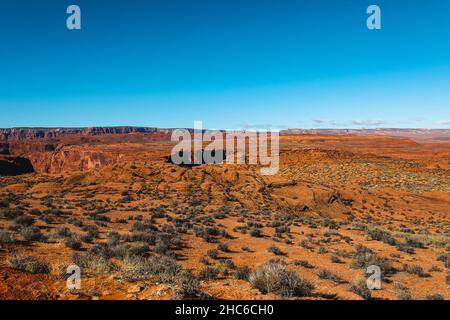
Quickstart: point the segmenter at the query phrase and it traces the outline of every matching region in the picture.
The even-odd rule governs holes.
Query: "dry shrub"
[[[40,273],[50,273],[50,265],[45,261],[39,259],[33,256],[14,255],[9,258],[9,264],[11,268],[31,273],[35,274]]]
[[[269,262],[257,268],[252,272],[250,273],[249,280],[250,284],[255,288],[259,290],[263,293],[269,293],[271,292],[279,295],[284,298],[294,296],[305,296],[310,295],[315,286],[310,281],[300,278],[293,270],[287,270],[284,264],[273,262]]]

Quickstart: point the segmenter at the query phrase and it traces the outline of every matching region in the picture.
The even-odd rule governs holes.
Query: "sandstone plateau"
[[[387,129],[373,130],[310,130],[290,129],[280,133],[280,171],[274,176],[261,176],[257,166],[220,164],[189,167],[178,166],[167,161],[174,143],[170,141],[171,129],[115,127],[111,128],[49,129],[0,129],[0,246],[0,299],[279,299],[450,299],[450,130]],[[362,285],[368,265],[378,265],[382,272],[382,289],[370,291]],[[67,289],[65,268],[72,263],[80,266],[83,272],[81,289]],[[10,168],[29,168],[26,172]]]

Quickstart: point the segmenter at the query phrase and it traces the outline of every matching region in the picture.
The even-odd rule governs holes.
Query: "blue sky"
[[[0,8],[0,127],[34,126],[57,127],[124,125],[170,127],[193,127],[193,120],[202,120],[205,128],[265,127],[286,128],[323,128],[400,127],[450,128],[450,0],[309,0],[161,0],[155,1],[133,0],[1,0]],[[71,4],[80,5],[82,13],[82,30],[70,31],[66,28],[66,7]],[[380,5],[382,12],[382,30],[371,31],[366,28],[366,8],[371,4]]]

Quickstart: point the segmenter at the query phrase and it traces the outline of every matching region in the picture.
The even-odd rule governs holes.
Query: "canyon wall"
[[[136,127],[98,127],[94,128],[57,128],[53,129],[27,128],[0,129],[0,155],[0,159],[6,159],[12,157],[19,157],[28,159],[36,172],[41,173],[60,173],[96,169],[106,165],[114,164],[124,161],[148,161],[159,160],[170,154],[171,144],[170,139],[171,129],[163,129]],[[5,169],[6,174],[11,171]]]
[[[142,133],[163,133],[167,134],[171,132],[171,129],[162,129],[147,127],[119,126],[121,127],[102,127],[80,128],[14,128],[0,129],[0,141],[19,141],[37,139],[48,139],[72,136],[93,136],[109,134],[119,134]]]

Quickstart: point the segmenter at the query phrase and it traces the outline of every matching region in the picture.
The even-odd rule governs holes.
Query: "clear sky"
[[[270,0],[0,0],[0,127],[34,126],[59,127],[126,125],[168,127],[193,127],[193,120],[201,120],[207,128],[272,127],[335,128],[386,127],[450,128],[450,0]],[[82,14],[82,30],[70,31],[66,28],[66,7],[71,4],[80,5]],[[366,9],[371,4],[380,5],[382,15],[382,30],[371,31],[366,28]]]

